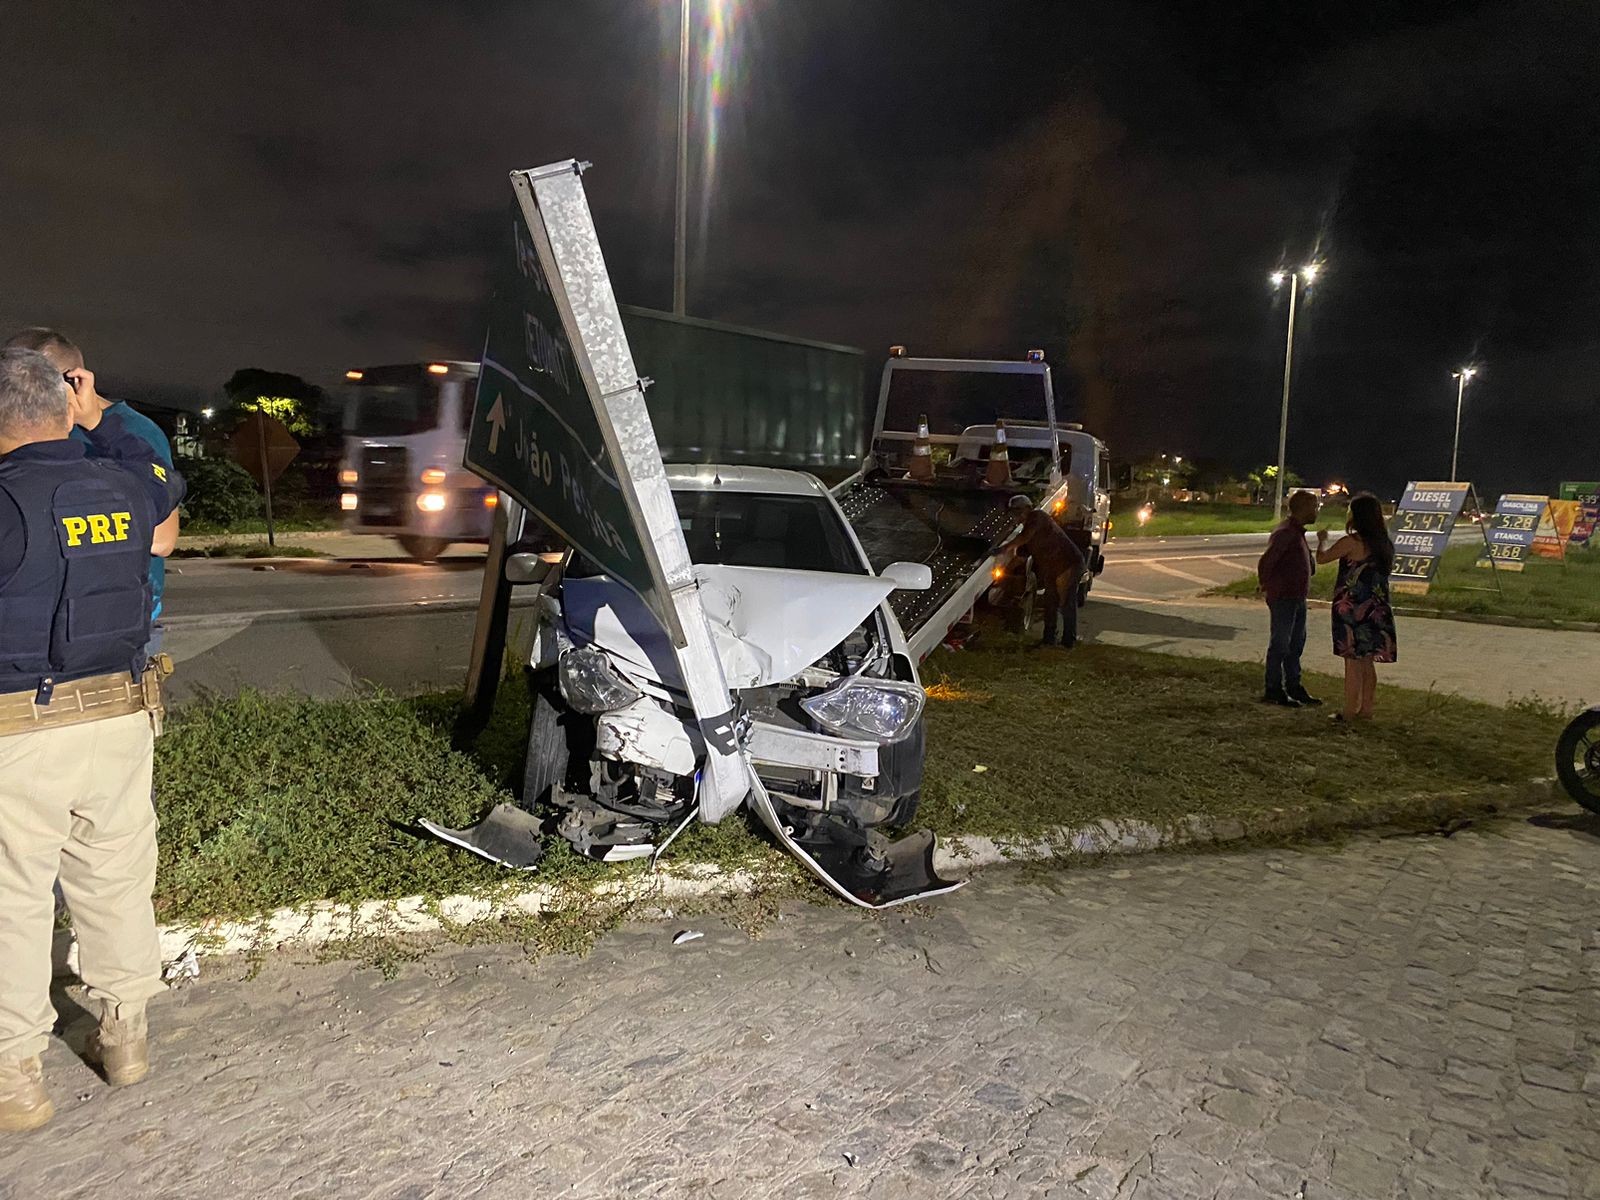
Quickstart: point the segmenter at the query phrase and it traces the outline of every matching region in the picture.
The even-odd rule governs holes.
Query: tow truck
[[[1011,587],[994,551],[1019,528],[1010,498],[1021,493],[1050,514],[1078,541],[1090,568],[1079,588],[1083,598],[1102,568],[1110,513],[1105,445],[1075,426],[1056,423],[1051,373],[1042,351],[1033,350],[1018,361],[910,357],[895,345],[882,371],[870,450],[861,470],[834,489],[840,505],[876,569],[901,558],[928,565],[933,582],[925,592],[894,594],[890,602],[906,634],[911,653],[920,662],[982,603],[1005,605],[1032,593],[1022,577],[1027,565],[1013,563]],[[1005,448],[1006,470],[990,470],[1000,445]]]

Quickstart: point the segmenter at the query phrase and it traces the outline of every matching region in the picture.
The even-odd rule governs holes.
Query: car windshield
[[[868,573],[834,510],[822,498],[715,490],[674,492],[679,520],[693,563],[765,567],[862,575]]]

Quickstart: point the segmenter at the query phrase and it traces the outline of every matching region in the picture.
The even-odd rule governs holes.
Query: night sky
[[[1461,472],[1490,494],[1600,476],[1600,88],[1600,6],[1590,3],[1204,4],[979,0],[737,0],[712,103],[699,102],[690,312],[864,347],[874,359],[893,341],[925,354],[1014,356],[1045,347],[1067,416],[1087,420],[1123,458],[1164,451],[1252,466],[1275,456],[1285,310],[1265,279],[1273,267],[1320,255],[1327,269],[1301,314],[1289,460],[1304,473],[1395,492],[1404,480],[1448,473],[1456,365],[1480,359],[1485,370],[1468,390]],[[522,0],[515,3],[125,3],[7,0],[0,113],[0,326],[54,323],[79,340],[112,394],[196,405],[241,365],[291,371],[328,384],[348,366],[439,357],[476,358],[510,170],[573,156],[595,163],[585,180],[620,300],[669,306],[678,7],[669,0]],[[713,171],[704,170],[708,108],[717,114]]]

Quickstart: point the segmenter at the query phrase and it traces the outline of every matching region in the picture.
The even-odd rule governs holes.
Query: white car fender
[[[664,710],[648,697],[643,697],[622,708],[600,715],[596,722],[598,752],[605,758],[661,770],[681,777],[694,774],[698,752],[695,744],[682,722]]]

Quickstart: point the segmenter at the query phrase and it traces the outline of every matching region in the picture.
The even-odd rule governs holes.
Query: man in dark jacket
[[[1287,519],[1276,527],[1258,564],[1258,581],[1270,612],[1270,628],[1263,702],[1291,708],[1322,703],[1305,691],[1301,679],[1301,656],[1306,642],[1307,596],[1315,563],[1306,539],[1307,527],[1315,520],[1319,506],[1315,493],[1298,490],[1289,499]]]
[[[1002,565],[1013,555],[1031,557],[1035,576],[1044,593],[1044,631],[1041,646],[1059,645],[1066,649],[1074,648],[1077,641],[1077,609],[1078,589],[1085,567],[1084,554],[1050,515],[1034,507],[1027,496],[1017,495],[1008,503],[1011,510],[1024,513],[1021,529],[996,554]]]

